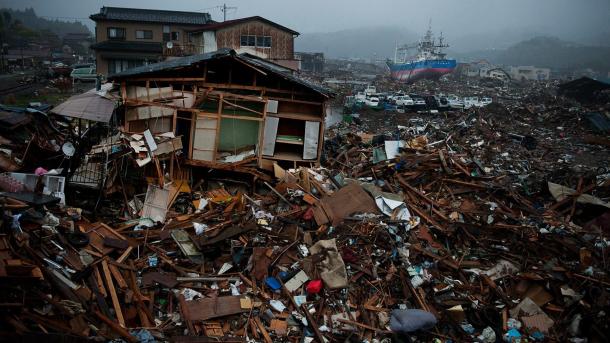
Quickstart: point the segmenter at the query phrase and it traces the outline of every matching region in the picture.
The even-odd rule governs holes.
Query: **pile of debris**
[[[608,106],[580,107],[543,89],[529,92],[524,88],[485,108],[446,113],[394,114],[390,119],[365,115],[327,130],[322,150],[322,128],[317,116],[262,115],[255,121],[284,122],[278,141],[275,133],[255,139],[256,150],[266,137],[284,146],[277,157],[270,150],[265,168],[257,168],[252,157],[229,166],[218,162],[214,148],[208,169],[187,168],[184,158],[193,140],[172,132],[145,130],[141,135],[116,128],[115,98],[88,91],[53,110],[72,119],[54,120],[43,111],[2,109],[0,122],[13,124],[0,135],[0,211],[0,337],[6,341],[51,336],[63,341],[280,342],[500,341],[608,341],[610,212],[610,154],[603,137]],[[315,159],[305,159],[305,140],[286,140],[295,121],[311,129]],[[210,147],[217,146],[223,104],[216,113]],[[185,101],[185,90],[167,86],[171,101]],[[196,128],[189,111],[171,114],[189,122],[188,127]],[[219,96],[233,113],[235,105],[225,93]],[[322,106],[321,102],[299,100],[299,105]],[[201,95],[196,86],[190,90],[193,97]],[[81,133],[81,119],[97,123],[88,123]]]
[[[14,199],[9,192],[4,199],[1,265],[3,333],[22,335],[68,335],[81,338],[120,339],[127,341],[224,342],[261,341],[377,341],[411,336],[426,341],[448,341],[545,340],[606,340],[609,278],[607,271],[610,204],[594,195],[607,189],[610,182],[582,179],[576,190],[549,182],[548,192],[526,197],[501,175],[472,173],[485,168],[466,161],[461,153],[431,147],[422,139],[407,142],[385,141],[381,150],[356,145],[329,159],[328,168],[285,170],[275,165],[275,182],[250,192],[242,185],[194,187],[167,181],[161,186],[149,186],[140,219],[108,223],[91,221],[80,208],[34,205]]]

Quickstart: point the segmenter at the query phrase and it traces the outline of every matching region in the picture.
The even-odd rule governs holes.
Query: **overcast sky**
[[[256,15],[263,16],[302,33],[336,31],[352,28],[372,26],[401,26],[416,32],[424,31],[430,18],[435,31],[442,31],[449,35],[469,35],[484,31],[495,31],[532,29],[555,34],[559,37],[580,37],[584,35],[610,31],[610,0],[404,0],[240,0],[227,1],[227,6],[233,6],[238,8],[228,12],[228,19]],[[33,7],[38,15],[63,18],[80,18],[92,28],[94,23],[87,19],[90,14],[97,12],[101,6],[113,6],[210,12],[214,20],[222,20],[222,12],[216,7],[222,5],[222,1],[206,0],[103,0],[0,0],[2,7],[20,8]]]

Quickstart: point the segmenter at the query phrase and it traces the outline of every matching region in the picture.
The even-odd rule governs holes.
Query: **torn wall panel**
[[[132,107],[127,109],[125,115],[126,121],[131,121],[162,117],[173,116],[175,111],[174,109],[165,107],[157,106],[141,106],[137,107]]]
[[[205,117],[198,117],[198,118],[195,124],[195,130],[194,134],[192,158],[195,160],[210,161],[214,161],[214,152],[216,148],[216,137],[217,133],[216,130],[218,123],[218,119]]]

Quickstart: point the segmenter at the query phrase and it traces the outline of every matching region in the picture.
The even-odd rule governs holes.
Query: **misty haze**
[[[593,343],[610,341],[610,0],[309,0],[233,0],[229,2],[194,0],[0,0],[0,341],[13,342],[284,343],[547,342]]]

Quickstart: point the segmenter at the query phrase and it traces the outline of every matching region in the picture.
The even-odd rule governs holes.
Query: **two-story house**
[[[100,12],[89,16],[96,24],[96,43],[90,47],[95,51],[98,74],[111,75],[125,70],[174,57],[205,53],[223,48],[228,48],[240,52],[248,52],[294,70],[298,69],[298,62],[294,57],[294,38],[298,36],[298,32],[258,16],[231,20],[220,23],[213,21],[208,13],[111,7],[101,7]]]
[[[294,38],[300,34],[291,29],[259,16],[252,16],[223,22],[211,23],[190,32],[193,44],[197,53],[205,53],[217,50],[221,48],[230,48],[239,53],[248,53],[268,60],[293,70],[297,70],[300,62],[295,58],[294,47]]]
[[[100,12],[89,16],[96,24],[96,43],[90,47],[95,51],[97,68],[98,72],[105,75],[117,73],[135,67],[160,61],[164,58],[164,54],[169,55],[184,46],[188,45],[189,36],[188,32],[211,22],[209,13],[158,10],[110,7],[101,7]]]

